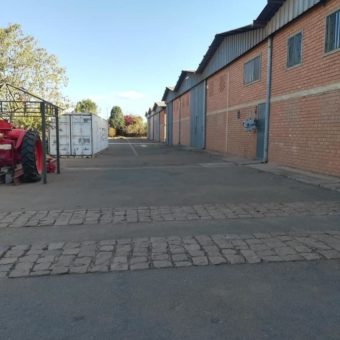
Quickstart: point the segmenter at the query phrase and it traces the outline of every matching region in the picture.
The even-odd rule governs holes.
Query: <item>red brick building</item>
[[[172,125],[168,140],[171,145],[182,144],[259,160],[275,162],[284,165],[321,173],[340,176],[340,0],[288,0],[276,1],[269,0],[257,19],[251,25],[217,35],[196,71],[183,71],[173,91],[167,91],[163,97],[167,104],[168,121]],[[247,119],[247,130],[244,123]]]

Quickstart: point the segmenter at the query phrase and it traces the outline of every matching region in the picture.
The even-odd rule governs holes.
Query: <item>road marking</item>
[[[136,150],[132,144],[127,140],[127,141],[129,145],[136,157],[138,157],[139,156]]]
[[[150,142],[142,143],[132,142],[134,143],[130,143],[128,144],[135,145],[156,145],[158,146],[163,144],[158,143],[154,143]],[[127,143],[113,142],[111,142],[107,144],[111,145],[128,145]]]

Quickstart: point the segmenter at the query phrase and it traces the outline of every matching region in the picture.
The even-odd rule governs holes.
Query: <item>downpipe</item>
[[[270,115],[271,94],[272,76],[272,50],[273,40],[271,36],[268,38],[267,57],[267,67],[266,72],[267,76],[266,83],[266,96],[265,117],[264,146],[264,156],[262,162],[267,164],[268,160],[269,138]]]

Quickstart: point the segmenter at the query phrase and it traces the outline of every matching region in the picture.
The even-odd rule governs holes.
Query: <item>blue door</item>
[[[203,149],[205,145],[205,82],[202,82],[191,90],[190,95],[190,122],[191,142],[191,146],[199,149]]]
[[[168,145],[172,145],[173,143],[173,102],[168,102],[167,105],[166,112],[167,110],[167,143]]]
[[[256,132],[257,136],[256,153],[256,158],[259,160],[263,160],[264,156],[265,144],[265,112],[266,104],[262,103],[257,106],[257,127]]]

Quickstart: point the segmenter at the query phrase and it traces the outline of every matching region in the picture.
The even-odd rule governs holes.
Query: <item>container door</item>
[[[167,143],[168,145],[172,145],[173,143],[173,106],[173,102],[169,102],[167,105]]]
[[[191,90],[190,99],[190,120],[191,142],[191,146],[199,149],[203,149],[205,144],[205,82],[202,83],[195,87]]]
[[[71,154],[70,135],[70,115],[63,115],[59,117],[59,147],[60,155],[63,156],[68,156]],[[55,119],[53,119],[51,123],[51,125],[49,129],[49,153],[54,156],[56,155],[56,130]]]
[[[77,156],[92,156],[92,117],[88,115],[73,115],[71,119],[72,125],[71,123],[72,129],[71,127],[72,134],[71,143],[72,155]]]
[[[262,160],[264,156],[265,142],[265,112],[266,104],[262,103],[258,105],[257,110],[257,127],[256,132],[257,136],[256,153],[256,158],[260,160]]]

